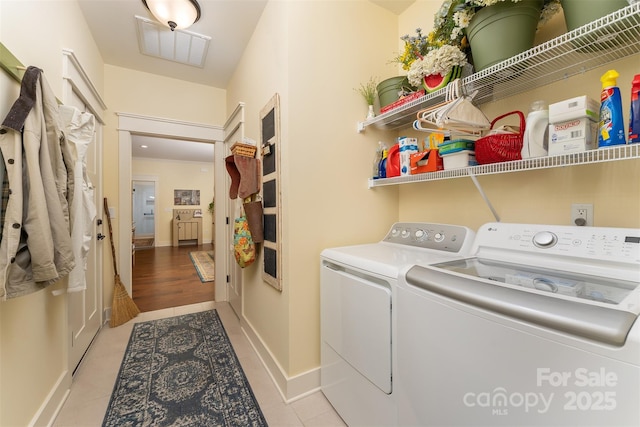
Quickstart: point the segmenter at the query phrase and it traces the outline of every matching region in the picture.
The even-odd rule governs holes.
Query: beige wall
[[[640,159],[621,161],[478,177],[479,182],[503,222],[540,223],[570,225],[570,208],[572,203],[589,203],[594,205],[594,226],[640,227]],[[475,229],[484,223],[495,220],[469,177],[450,180],[406,185],[400,187],[400,220],[446,222],[463,224]],[[555,83],[544,88],[483,106],[488,117],[493,118],[503,112],[519,109],[526,113],[529,103],[537,99],[545,99],[554,102],[584,94],[599,100],[599,77],[610,67],[618,70],[621,75],[620,83],[629,87],[633,75],[638,72],[636,57],[614,63],[569,80]],[[623,110],[626,124],[629,110],[630,89],[623,91]],[[419,198],[414,197],[417,192],[429,196]]]
[[[52,415],[71,379],[67,359],[67,305],[65,296],[53,297],[50,291],[65,288],[66,279],[37,293],[0,303],[0,426],[23,426],[36,421],[47,421]],[[101,92],[103,81],[102,60],[75,1],[52,2],[48,1],[0,0],[0,40],[24,65],[33,65],[43,69],[46,80],[58,99],[62,98],[62,80],[63,48],[72,49],[96,87]],[[8,78],[6,73],[0,71],[0,118],[4,117],[19,94],[19,85]]]
[[[594,226],[640,227],[640,159],[616,162],[478,177],[479,182],[503,222],[540,223],[570,225],[570,207],[572,203],[590,203],[594,205]],[[399,219],[405,221],[425,221],[463,224],[475,229],[487,222],[495,220],[470,178],[459,178],[450,180],[403,185],[399,187]],[[608,69],[616,69],[621,75],[618,81],[622,93],[624,122],[628,123],[630,100],[630,82],[638,71],[638,57],[633,56],[568,79],[550,84],[532,91],[480,106],[490,120],[506,112],[517,110],[527,113],[530,103],[539,99],[552,103],[584,94],[599,101],[601,86],[599,78]],[[418,24],[416,16],[432,16],[440,2],[419,1],[399,18],[405,28],[400,30],[400,34],[412,33]],[[540,43],[565,32],[564,18],[561,11],[537,35],[536,42]],[[423,31],[432,28],[432,20],[426,25],[422,25]],[[385,187],[375,191],[387,191]],[[425,134],[415,133],[420,138]]]
[[[212,238],[212,222],[213,218],[208,211],[208,205],[213,200],[214,190],[214,178],[213,163],[178,161],[171,161],[155,159],[134,158],[132,162],[132,176],[143,175],[157,177],[157,183],[155,204],[155,213],[154,217],[158,233],[155,237],[155,246],[172,246],[172,214],[174,208],[188,208],[201,209],[203,214],[203,243],[209,243]],[[200,206],[174,206],[174,193],[175,189],[187,189],[200,190]]]
[[[247,135],[259,140],[259,111],[275,93],[280,93],[282,122],[283,271],[283,292],[278,292],[262,281],[260,273],[261,262],[244,270],[244,314],[280,368],[282,375],[291,378],[319,367],[319,258],[322,248],[369,241],[383,235],[397,216],[397,199],[395,190],[376,192],[367,189],[366,178],[370,172],[376,141],[384,135],[374,131],[358,135],[355,123],[366,116],[367,105],[353,89],[373,76],[382,79],[395,75],[395,67],[387,64],[396,49],[397,16],[365,1],[333,2],[275,2],[269,3],[228,89],[228,110],[239,101],[247,102]]]

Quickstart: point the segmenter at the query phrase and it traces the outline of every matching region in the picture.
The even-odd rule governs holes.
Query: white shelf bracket
[[[480,184],[477,179],[476,175],[470,172],[469,171],[469,175],[479,192],[482,197],[492,213],[496,221],[496,222],[500,222],[500,220],[499,216],[484,192]]]

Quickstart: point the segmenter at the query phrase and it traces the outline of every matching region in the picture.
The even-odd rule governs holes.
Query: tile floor
[[[317,426],[330,427],[346,426],[320,391],[286,405],[265,369],[240,328],[239,321],[228,304],[211,302],[142,313],[130,322],[113,329],[106,326],[99,333],[75,375],[69,396],[53,425],[55,427],[88,427],[101,425],[129,338],[134,323],[216,308],[221,319],[268,424],[273,427],[286,426]]]

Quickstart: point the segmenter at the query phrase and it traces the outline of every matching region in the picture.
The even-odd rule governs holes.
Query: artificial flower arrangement
[[[445,44],[429,51],[424,57],[416,59],[411,66],[407,76],[410,84],[415,87],[423,85],[428,92],[437,90],[445,86],[450,81],[461,76],[461,68],[455,67],[462,67],[467,64],[466,54],[458,47],[453,45]],[[424,79],[431,77],[429,81]]]
[[[408,71],[407,77],[410,85],[417,88],[424,86],[428,93],[445,86],[450,80],[460,77],[460,73],[451,73],[468,63],[466,50],[468,47],[462,39],[457,42],[439,37],[435,31],[430,32],[426,37],[422,33],[422,29],[416,29],[417,36],[406,35],[401,38],[405,43],[404,52],[395,60],[401,63],[403,68]],[[432,80],[427,84],[425,78],[432,75]]]

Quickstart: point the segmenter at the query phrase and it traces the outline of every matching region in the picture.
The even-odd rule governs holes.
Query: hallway
[[[141,322],[206,310],[216,309],[268,424],[273,427],[285,426],[336,427],[345,425],[321,392],[317,391],[289,404],[285,404],[266,370],[241,329],[238,319],[227,302],[215,303],[211,301],[161,310],[145,312],[125,324],[115,328],[105,325],[97,336],[74,376],[70,393],[55,422],[52,427],[92,427],[101,425],[134,323]]]
[[[133,299],[141,312],[145,312],[205,302],[214,302],[215,290],[214,282],[202,283],[188,254],[194,251],[213,251],[213,246],[209,243],[200,246],[188,245],[175,247],[167,246],[135,250],[135,264],[132,270],[132,279]]]

